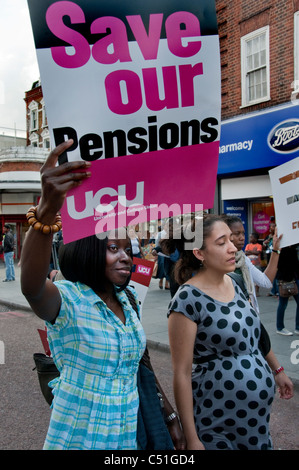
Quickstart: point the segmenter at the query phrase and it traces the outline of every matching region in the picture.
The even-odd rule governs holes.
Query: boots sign
[[[169,215],[179,215],[201,207],[210,209],[213,205],[219,153],[221,92],[219,42],[214,0],[154,0],[147,2],[140,0],[84,0],[70,1],[28,0],[52,147],[70,138],[75,142],[61,157],[59,163],[81,159],[92,162],[92,177],[77,189],[69,193],[62,211],[64,236],[66,242],[123,225],[149,220]]]

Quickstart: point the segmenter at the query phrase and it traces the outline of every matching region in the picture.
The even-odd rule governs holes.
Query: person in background
[[[119,230],[104,237],[92,236],[61,246],[59,256],[59,265],[64,279],[54,283],[47,277],[52,247],[52,235],[61,225],[59,213],[69,190],[78,186],[90,176],[89,161],[68,162],[57,166],[58,157],[73,144],[71,140],[60,145],[51,152],[41,170],[42,193],[39,205],[29,210],[27,216],[30,226],[22,252],[21,277],[21,290],[34,312],[46,322],[49,343],[54,361],[60,373],[60,377],[51,382],[54,396],[49,427],[43,449],[60,450],[92,450],[132,450],[138,448],[137,433],[137,418],[139,406],[137,383],[138,366],[146,345],[145,335],[137,314],[131,304],[125,290],[129,281],[132,267],[132,250],[130,240],[125,230]],[[176,449],[183,449],[184,441],[178,418],[163,392],[167,425]],[[129,290],[134,297],[134,289]]]
[[[168,258],[165,258],[169,273],[170,294],[172,298],[178,289],[179,285],[176,281],[174,275],[175,265],[178,260],[180,256],[180,252],[178,248],[178,244],[175,242],[177,230],[177,223],[173,223],[171,227],[170,225],[169,235],[161,240],[160,243],[161,249],[164,254],[168,256]],[[181,230],[181,228],[178,229]]]
[[[130,227],[128,233],[131,240],[131,241],[133,256],[139,258],[144,258],[143,251],[142,253],[141,243],[137,233],[136,232],[134,227]]]
[[[270,258],[268,265],[264,272],[261,271],[254,266],[244,252],[243,249],[245,241],[245,230],[241,219],[236,216],[229,216],[224,213],[223,218],[231,230],[232,241],[238,250],[236,254],[236,265],[235,272],[241,275],[244,282],[254,308],[259,314],[259,307],[256,296],[256,292],[254,286],[257,285],[264,288],[271,288],[273,281],[276,276],[279,256],[279,251],[281,236],[277,239],[276,232],[273,237],[273,246],[274,250]]]
[[[251,261],[252,264],[258,268],[260,268],[261,264],[261,259],[262,245],[258,243],[258,234],[256,233],[251,233],[249,239],[250,243],[246,245],[245,250],[245,255],[248,256]]]
[[[298,291],[299,292],[299,262],[297,254],[297,249],[299,244],[294,245],[282,248],[278,264],[278,270],[277,275],[278,283],[279,285],[279,281],[289,282],[290,281],[295,280],[297,285]],[[279,303],[277,309],[276,321],[277,333],[286,336],[291,336],[292,332],[286,329],[284,323],[284,317],[286,308],[287,308],[289,297],[283,297],[279,294]],[[296,309],[295,324],[295,329],[294,331],[296,335],[299,335],[299,293],[298,293],[293,296],[295,300],[297,305]]]
[[[249,239],[250,243],[246,245],[245,250],[245,255],[249,258],[251,262],[257,269],[261,270],[261,261],[262,245],[258,243],[258,234],[256,233],[251,233]],[[256,292],[257,297],[259,294],[259,286],[255,284]]]
[[[266,237],[263,242],[263,248],[266,252],[267,262],[268,265],[271,256],[272,250],[273,238],[275,231],[276,225],[274,221],[272,220],[269,226],[269,233]],[[271,291],[266,295],[270,296],[278,296],[278,288],[277,277],[275,277],[273,283]]]
[[[201,246],[192,250],[180,250],[181,256],[175,267],[176,279],[181,286],[171,301],[168,312],[169,322],[169,336],[174,374],[174,390],[176,402],[187,443],[187,450],[251,450],[272,449],[272,443],[269,431],[269,417],[275,389],[275,381],[279,385],[281,397],[287,399],[293,397],[293,385],[284,372],[272,351],[265,358],[259,349],[260,319],[237,284],[227,273],[235,270],[235,256],[237,249],[231,240],[231,230],[221,217],[208,214],[203,216],[203,241]]]
[[[4,238],[3,242],[3,246],[4,260],[6,268],[6,278],[2,281],[5,282],[15,281],[14,256],[14,237],[11,231],[11,227],[9,224],[5,223],[3,229]]]
[[[165,290],[170,290],[168,274],[166,274],[165,267],[165,260],[167,256],[163,253],[160,244],[160,242],[165,236],[166,238],[168,233],[167,228],[167,223],[165,223],[163,227],[159,227],[158,232],[155,239],[155,246],[152,251],[152,255],[157,256],[157,272],[155,277],[159,279],[159,289],[163,289],[163,280],[165,277]]]
[[[266,237],[263,242],[263,249],[266,250],[267,260],[267,262],[269,262],[272,250],[273,244],[273,237],[275,232],[276,224],[273,222],[271,222],[269,226],[269,233]]]

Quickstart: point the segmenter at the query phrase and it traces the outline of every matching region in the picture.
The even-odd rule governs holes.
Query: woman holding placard
[[[90,174],[88,161],[69,162],[56,167],[58,156],[72,144],[68,140],[51,152],[41,171],[42,177],[42,194],[39,206],[30,209],[27,215],[30,226],[23,249],[21,281],[22,291],[35,313],[46,322],[50,348],[56,365],[60,373],[59,377],[51,382],[54,396],[52,414],[44,448],[53,450],[64,449],[132,450],[138,448],[137,435],[137,418],[139,406],[139,396],[137,386],[137,370],[146,345],[145,335],[137,314],[124,290],[130,278],[132,263],[132,252],[131,243],[125,229],[118,229],[113,233],[89,237],[64,245],[60,253],[60,269],[65,279],[54,283],[47,278],[52,245],[52,234],[62,228],[59,213],[68,191],[80,185]],[[168,428],[177,448],[183,448],[184,442],[177,416],[164,395],[164,400]]]

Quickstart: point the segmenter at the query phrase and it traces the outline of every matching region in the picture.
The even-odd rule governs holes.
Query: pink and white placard
[[[64,242],[70,241],[117,227],[161,217],[161,210],[167,216],[193,212],[200,207],[209,208],[213,207],[218,161],[221,113],[221,87],[219,41],[214,0],[177,0],[169,1],[113,0],[108,1],[82,0],[70,1],[28,0],[50,133],[53,147],[72,137],[74,144],[60,159],[59,164],[78,159],[92,161],[92,177],[79,188],[68,194],[62,213]]]

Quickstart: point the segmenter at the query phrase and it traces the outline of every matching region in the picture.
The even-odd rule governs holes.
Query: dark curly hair
[[[221,216],[224,222],[230,227],[235,223],[239,223],[243,224],[242,219],[239,217],[234,215],[222,214]]]
[[[184,231],[183,227],[181,233],[181,237],[179,240],[171,239],[168,243],[169,246],[176,247],[180,252],[180,257],[175,266],[174,271],[174,275],[175,279],[178,284],[182,284],[192,277],[192,275],[196,272],[202,267],[202,263],[199,259],[195,257],[192,250],[187,250],[183,248],[185,242],[191,242],[184,237]],[[216,222],[225,222],[221,216],[212,214],[204,214],[202,221],[202,246],[197,248],[205,249],[205,241],[212,231],[213,227]],[[194,233],[196,221],[194,218],[191,223],[191,229]]]

